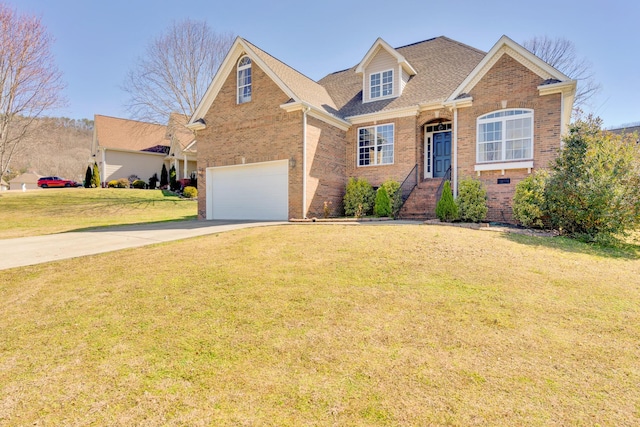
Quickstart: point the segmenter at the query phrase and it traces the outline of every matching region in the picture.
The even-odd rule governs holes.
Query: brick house
[[[379,38],[354,67],[331,74],[315,82],[242,38],[237,38],[187,126],[196,132],[199,194],[198,216],[203,219],[281,219],[321,216],[325,200],[339,213],[348,177],[365,177],[376,187],[389,178],[402,183],[407,197],[402,213],[404,217],[433,217],[437,187],[446,179],[450,179],[455,193],[461,178],[471,177],[482,181],[488,190],[489,220],[512,221],[510,204],[516,184],[535,170],[547,167],[556,154],[570,117],[577,82],[556,70],[504,35],[487,53],[442,36],[395,49]]]

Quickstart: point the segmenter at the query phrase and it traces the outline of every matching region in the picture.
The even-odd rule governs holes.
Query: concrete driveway
[[[49,235],[0,240],[0,270],[60,260],[142,246],[158,243],[217,233],[244,228],[274,225],[289,224],[287,222],[215,221],[200,221],[195,220],[98,228],[90,230],[69,232]]]

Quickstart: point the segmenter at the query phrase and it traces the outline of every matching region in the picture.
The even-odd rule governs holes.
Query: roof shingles
[[[339,117],[347,117],[403,108],[442,101],[450,95],[484,57],[485,53],[445,37],[431,39],[395,49],[416,69],[417,74],[409,79],[401,96],[395,98],[366,103],[362,103],[362,76],[355,72],[355,66],[347,70],[330,74],[322,79],[318,83],[327,89],[337,106]]]
[[[99,115],[95,115],[94,119],[94,123],[96,135],[99,146],[107,148],[124,150],[141,151],[157,150],[157,146],[164,146],[168,147],[169,142],[166,138],[166,126],[161,125]]]

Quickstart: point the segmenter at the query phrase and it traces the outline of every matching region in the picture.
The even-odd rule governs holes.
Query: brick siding
[[[561,139],[561,94],[540,96],[537,88],[543,80],[510,56],[504,54],[470,92],[474,102],[471,107],[458,109],[458,180],[468,177],[478,179],[483,182],[487,189],[489,210],[487,219],[495,221],[514,222],[511,206],[516,184],[529,175],[526,169],[505,170],[505,175],[500,171],[482,171],[479,178],[473,168],[476,162],[476,121],[478,117],[490,112],[503,109],[502,100],[507,102],[506,108],[525,108],[534,110],[534,169],[548,168],[557,155]],[[497,184],[497,178],[510,178],[510,184]]]
[[[416,124],[416,116],[399,118],[355,125],[346,132],[346,168],[348,177],[366,178],[374,186],[378,186],[388,179],[392,179],[401,183],[418,162],[416,148],[417,143]],[[358,129],[363,127],[387,124],[394,124],[394,163],[390,165],[368,166],[358,166]]]

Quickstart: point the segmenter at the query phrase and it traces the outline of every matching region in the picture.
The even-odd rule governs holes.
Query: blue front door
[[[447,132],[435,133],[433,136],[433,148],[434,158],[433,163],[434,167],[433,172],[433,177],[443,177],[451,164],[451,131]]]

